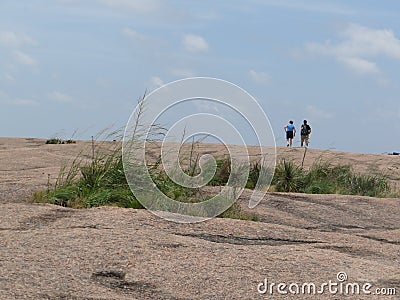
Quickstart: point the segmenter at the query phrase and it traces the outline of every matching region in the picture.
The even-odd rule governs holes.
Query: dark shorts
[[[287,131],[286,134],[286,139],[293,139],[293,131]]]

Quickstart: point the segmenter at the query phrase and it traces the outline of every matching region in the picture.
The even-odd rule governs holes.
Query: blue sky
[[[305,117],[313,128],[312,147],[371,153],[400,151],[400,1],[250,0],[246,1],[106,0],[1,0],[0,5],[0,136],[33,137],[49,137],[57,135],[68,139],[76,129],[78,138],[86,139],[113,123],[120,127],[126,124],[138,98],[146,90],[152,90],[165,83],[191,76],[203,76],[220,78],[241,86],[257,99],[270,119],[278,145],[285,145],[283,127],[292,118],[298,127]]]

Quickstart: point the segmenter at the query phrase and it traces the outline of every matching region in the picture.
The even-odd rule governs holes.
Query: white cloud
[[[306,50],[311,53],[315,54],[345,57],[368,56],[383,55],[396,59],[400,59],[400,40],[394,36],[393,31],[385,29],[381,30],[372,29],[355,24],[350,24],[340,35],[344,38],[336,44],[329,40],[328,40],[323,43],[317,43],[315,42],[306,44]]]
[[[376,74],[380,73],[378,65],[374,62],[369,61],[364,57],[370,57],[385,56],[392,59],[400,60],[400,41],[395,35],[392,30],[384,29],[373,29],[355,24],[349,24],[340,35],[341,39],[336,42],[328,40],[323,43],[314,42],[305,44],[305,51],[314,55],[331,56],[357,74]]]
[[[150,83],[153,88],[157,88],[163,86],[165,84],[161,78],[156,76],[155,76],[150,79]]]
[[[347,39],[336,51],[342,51],[346,53],[354,53],[354,55],[377,55],[381,54],[396,59],[400,59],[400,40],[396,38],[392,30],[384,29],[379,30],[375,29],[372,29],[355,24],[350,24],[343,34]]]
[[[154,12],[160,9],[162,4],[161,5],[161,1],[157,0],[97,0],[104,4],[110,7],[123,10],[127,10],[139,13],[149,13]]]
[[[312,119],[323,119],[321,120],[331,119],[334,117],[334,113],[333,112],[329,112],[316,107],[317,106],[312,105],[308,105],[306,108],[306,112],[308,116]]]
[[[49,99],[59,102],[70,102],[74,99],[72,97],[64,93],[57,91],[53,91],[48,94]]]
[[[214,113],[220,113],[220,111],[218,107],[219,106],[215,104],[215,102],[207,100],[197,100],[193,102],[199,112],[208,113],[216,112]]]
[[[218,20],[222,18],[222,17],[218,12],[214,11],[209,11],[205,12],[196,13],[193,17],[200,20],[211,21]]]
[[[112,81],[110,79],[102,78],[98,78],[96,81],[96,85],[97,85],[103,88],[108,88],[112,86]]]
[[[7,80],[8,81],[14,81],[15,79],[13,76],[6,72],[3,73],[3,78]]]
[[[376,74],[380,73],[380,71],[376,64],[376,63],[360,58],[354,57],[338,57],[337,60],[342,63],[351,70],[358,74],[362,75],[367,74],[365,75],[372,74]]]
[[[35,106],[39,104],[37,101],[30,99],[16,99],[12,101],[12,104],[16,105],[27,106]]]
[[[141,36],[134,30],[130,28],[127,28],[127,27],[123,29],[122,32],[124,35],[130,38],[137,38]]]
[[[344,15],[351,15],[355,13],[354,10],[347,7],[341,6],[335,3],[329,3],[320,1],[300,0],[252,0],[258,4],[282,8],[287,9],[307,11],[319,13],[335,14]]]
[[[368,119],[375,122],[379,119],[379,122],[392,122],[393,119],[399,119],[400,117],[400,108],[398,105],[394,104],[391,108],[383,107],[376,107],[372,112],[371,110],[369,116],[368,114]]]
[[[127,27],[126,27],[121,30],[122,35],[124,36],[131,41],[137,44],[138,47],[142,48],[146,48],[150,50],[150,48],[153,50],[159,48],[159,47],[162,42],[162,40],[157,38],[151,37],[153,36],[143,34],[131,28]]]
[[[8,99],[4,98],[0,100],[1,103],[10,104],[8,105],[25,106],[37,106],[39,103],[37,101],[30,99],[16,98],[18,99]]]
[[[204,38],[200,36],[191,34],[188,34],[183,37],[183,41],[182,42],[185,49],[190,52],[204,52],[208,51],[209,47],[208,44]]]
[[[195,72],[191,70],[187,69],[174,69],[171,71],[172,75],[182,78],[194,77],[195,76]]]
[[[11,31],[0,31],[0,44],[7,47],[14,48],[18,48],[27,45],[37,45],[36,41],[27,35],[23,33],[18,33]]]
[[[70,4],[71,3],[75,4],[83,1],[81,0],[57,0],[58,2]]]
[[[18,62],[25,65],[34,66],[38,64],[37,60],[36,60],[29,55],[21,51],[15,51],[14,54],[14,56],[17,62]]]
[[[265,85],[269,85],[271,82],[271,76],[268,74],[264,72],[258,72],[250,69],[249,74],[252,80],[258,84]]]

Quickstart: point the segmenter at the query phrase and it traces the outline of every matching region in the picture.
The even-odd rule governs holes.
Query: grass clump
[[[69,166],[68,171],[64,168],[60,173],[59,177],[55,185],[44,191],[38,191],[33,194],[33,202],[49,203],[62,206],[76,208],[87,208],[108,205],[122,207],[139,209],[143,207],[131,192],[124,173],[121,150],[120,146],[116,146],[114,149],[106,151],[94,151],[94,157],[90,160],[77,159]],[[163,194],[177,201],[188,203],[194,203],[208,200],[211,196],[207,193],[203,193],[200,188],[190,188],[184,187],[176,183],[162,170],[160,172],[159,161],[148,168],[153,181]],[[242,211],[238,204],[234,203],[231,207],[218,216],[224,218],[231,218],[258,221],[257,215]],[[224,163],[223,170],[227,168]],[[224,180],[219,177],[218,180]]]
[[[250,189],[254,189],[260,176],[261,172],[261,163],[259,162],[255,162],[250,165],[250,167],[249,174],[247,183],[245,187]]]
[[[46,139],[46,144],[64,144],[64,141],[62,139],[58,138],[52,138],[47,140]]]
[[[33,200],[37,202],[46,202],[58,205],[76,208],[85,208],[104,205],[110,205],[123,207],[142,208],[141,204],[135,199],[130,190],[123,171],[122,157],[119,145],[110,150],[100,150],[95,152],[91,160],[85,160],[81,158],[76,158],[68,168],[64,167],[60,173],[56,183],[53,187],[49,186],[47,190],[34,193]]]
[[[189,203],[194,203],[204,201],[205,199],[201,194],[200,190],[197,188],[188,188],[180,185],[176,183],[163,171],[154,171],[150,173],[153,181],[161,192],[165,195],[172,199],[180,202]]]
[[[351,193],[357,195],[361,194],[366,196],[377,197],[383,197],[391,194],[391,189],[387,179],[382,176],[371,175],[365,174],[360,175],[356,175],[350,176],[347,180],[347,186]]]
[[[228,181],[229,177],[231,173],[231,163],[230,159],[226,158],[224,159],[217,159],[216,162],[216,170],[214,175],[212,179],[208,184],[208,185],[213,186],[224,186]]]
[[[389,196],[393,193],[388,179],[382,175],[359,174],[354,172],[349,165],[340,165],[332,166],[329,162],[317,161],[313,164],[309,170],[302,170],[300,166],[291,161],[281,160],[277,166],[272,183],[276,191],[281,192],[296,192],[314,194],[338,194],[355,195],[377,197],[385,197]]]
[[[59,138],[51,138],[47,140],[46,139],[46,144],[76,144],[76,141],[71,139],[63,140]]]
[[[303,175],[300,167],[291,161],[288,161],[284,159],[278,163],[276,168],[274,178],[273,176],[272,184],[274,184],[277,191],[294,192],[298,192],[302,190],[303,184]]]
[[[308,170],[304,170],[301,166],[292,161],[285,159],[281,159],[277,164],[273,176],[270,189],[277,192],[293,192],[313,194],[334,194],[355,195],[375,197],[398,197],[398,193],[394,192],[388,178],[380,174],[360,174],[353,171],[350,165],[333,165],[327,161],[317,160]],[[208,185],[213,186],[222,186],[226,184],[231,174],[231,162],[229,158],[224,158],[216,161],[217,165],[216,171],[214,176]],[[262,170],[260,161],[255,161],[250,164],[248,179],[245,188],[254,189],[260,177]]]
[[[257,214],[244,211],[236,201],[233,205],[217,217],[223,218],[227,218],[244,220],[253,221],[259,221],[259,218]]]

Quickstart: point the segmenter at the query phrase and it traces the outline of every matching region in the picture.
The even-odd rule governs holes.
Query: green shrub
[[[250,167],[248,179],[246,186],[246,188],[254,189],[256,185],[260,175],[261,169],[261,165],[259,162],[255,162],[250,165]]]
[[[300,192],[314,194],[339,194],[356,195],[378,197],[383,197],[394,194],[387,178],[381,175],[376,175],[360,174],[354,173],[349,165],[340,165],[332,166],[329,162],[325,162],[318,160],[312,165],[308,171],[303,170],[292,161],[287,161],[283,159],[277,165],[272,183],[275,187],[275,190],[281,192]]]
[[[305,193],[314,194],[332,194],[336,192],[336,187],[330,182],[326,180],[325,181],[321,180],[322,181],[318,181],[312,182],[310,183],[305,186],[304,191]]]
[[[217,165],[215,173],[212,179],[208,184],[208,185],[215,186],[221,186],[226,185],[227,181],[228,182],[231,171],[231,161],[228,157],[223,159],[217,159],[216,161],[216,165]]]
[[[283,159],[277,164],[273,180],[273,184],[275,185],[276,191],[281,192],[299,192],[303,186],[303,175],[302,171],[299,166],[297,166],[294,162]]]
[[[354,174],[348,177],[346,182],[349,194],[356,195],[361,195],[375,197],[380,197],[390,193],[390,186],[387,179],[382,176],[377,175],[359,174]]]
[[[46,144],[74,144],[77,142],[73,140],[72,139],[64,140],[63,140],[59,138],[52,138],[47,140],[46,139]]]
[[[258,187],[262,190],[267,190],[269,187],[274,176],[275,171],[272,167],[266,166],[262,167],[262,163],[261,161],[257,161],[250,164],[248,180],[247,181],[246,188],[254,189],[257,185],[258,183]]]
[[[195,188],[188,188],[180,185],[176,183],[163,171],[157,171],[153,169],[150,169],[150,174],[153,181],[161,192],[170,198],[180,202],[191,203],[204,201],[206,199],[196,199],[198,195],[199,189]]]
[[[53,138],[46,140],[46,144],[64,144],[64,141],[59,138]]]

